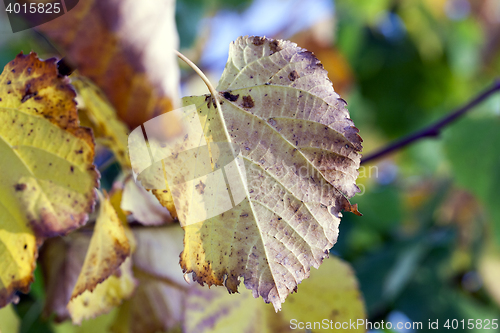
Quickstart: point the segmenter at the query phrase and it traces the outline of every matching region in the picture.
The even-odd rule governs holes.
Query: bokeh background
[[[249,1],[227,0],[178,0],[176,6],[176,17],[182,52],[197,64],[216,83],[226,62],[229,43],[242,35],[263,35],[274,38],[289,39],[315,53],[327,70],[335,89],[347,102],[351,115],[363,138],[365,156],[397,138],[429,125],[470,100],[500,77],[500,0],[261,0]],[[358,204],[363,217],[346,214],[341,223],[339,241],[330,252],[353,264],[364,297],[369,320],[420,321],[426,326],[429,320],[500,319],[500,127],[500,93],[498,93],[445,129],[438,138],[419,140],[408,147],[361,166],[359,182],[362,192],[350,201]],[[57,52],[44,35],[32,30],[12,34],[6,17],[0,14],[0,63],[2,67],[21,51],[35,50],[43,58]],[[24,297],[17,308],[22,320],[21,332],[51,332],[50,327],[39,318],[43,304],[43,287],[35,282],[30,295]],[[204,83],[189,69],[182,64],[182,96],[207,93]]]

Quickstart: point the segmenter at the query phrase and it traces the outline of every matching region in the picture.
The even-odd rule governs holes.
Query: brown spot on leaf
[[[253,108],[254,106],[254,102],[251,96],[243,96],[243,101],[242,106],[245,108]]]
[[[232,102],[234,102],[238,100],[239,96],[239,93],[238,95],[234,95],[229,92],[224,92],[223,95],[224,98]]]
[[[26,184],[24,184],[20,183],[22,184],[17,184],[14,186],[16,191],[22,191],[26,189]]]
[[[296,70],[294,70],[290,72],[289,75],[290,76],[288,76],[291,81],[295,81],[298,77],[299,79],[299,75]]]
[[[213,99],[212,95],[206,95],[205,100],[207,103],[207,108],[210,108],[212,104],[215,109],[216,107],[216,102],[214,98]]]
[[[195,187],[199,194],[204,194],[204,190],[206,187],[206,185],[200,180],[199,184],[195,185]]]
[[[256,46],[260,46],[260,45],[264,44],[265,40],[265,38],[263,37],[255,36],[253,39],[252,43]]]
[[[21,103],[23,103],[30,99],[30,98],[35,96],[39,93],[36,91],[32,92],[31,89],[31,85],[29,82],[27,85],[26,83],[25,91],[23,96],[21,100]]]
[[[271,54],[273,54],[282,50],[282,46],[280,45],[280,41],[278,40],[274,40],[270,42],[270,46]]]

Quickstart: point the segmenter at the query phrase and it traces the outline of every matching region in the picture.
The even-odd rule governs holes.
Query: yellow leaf
[[[52,323],[51,327],[54,333],[111,333],[110,326],[117,314],[117,310],[113,309],[112,311],[106,314],[99,316],[95,318],[83,321],[80,326],[74,325],[71,321],[67,321],[60,323]]]
[[[298,286],[298,293],[290,295],[281,312],[282,318],[286,321],[288,329],[295,318],[294,323],[318,322],[326,325],[324,320],[328,321],[328,330],[339,331],[344,324],[343,330],[351,332],[365,332],[366,330],[364,325],[357,326],[356,329],[345,329],[345,323],[355,322],[366,319],[364,304],[358,284],[353,271],[349,264],[337,258],[333,257],[325,260],[320,270],[311,272],[311,277]],[[291,332],[296,330],[286,329]]]
[[[116,213],[121,222],[125,225],[127,222],[127,217],[125,213],[121,208],[121,203],[123,195],[123,183],[119,181],[115,181],[114,185],[113,183],[113,188],[110,193],[110,199],[109,199],[111,204],[115,210]],[[135,251],[134,250],[133,248],[131,252]]]
[[[90,130],[79,127],[74,98],[75,94],[67,79],[58,76],[55,58],[40,62],[35,53],[27,55],[19,55],[5,67],[0,79],[0,165],[0,177],[0,307],[12,301],[16,289],[27,293],[32,278],[38,246],[44,238],[64,234],[83,225],[87,220],[88,214],[93,208],[98,177],[93,165],[94,149],[93,139]]]
[[[278,315],[269,312],[272,308],[268,305],[254,298],[249,290],[242,290],[240,294],[230,295],[220,288],[203,289],[197,285],[189,290],[186,301],[186,311],[184,325],[184,333],[204,333],[235,332],[275,332],[275,327],[271,327],[272,320],[276,321]]]
[[[339,331],[339,326],[335,327],[335,322],[342,323],[366,318],[364,304],[359,290],[357,281],[350,266],[346,263],[336,258],[324,260],[321,270],[312,270],[310,278],[301,283],[298,288],[300,292],[290,295],[284,304],[281,312],[275,313],[271,307],[253,298],[251,292],[243,289],[239,294],[230,295],[221,288],[213,288],[209,290],[198,287],[190,289],[186,297],[186,311],[185,318],[189,318],[184,322],[185,333],[234,332],[308,332],[304,329],[309,321],[313,326],[315,321],[321,325],[328,325],[328,330]],[[324,326],[315,325],[311,331],[316,331]],[[364,332],[365,328],[360,326],[355,332]]]
[[[485,288],[496,303],[500,306],[500,287],[498,281],[500,274],[500,253],[497,248],[495,251],[494,247],[490,247],[482,256],[480,260],[479,267],[479,271],[481,275]]]
[[[96,286],[93,292],[85,291],[79,296],[75,297],[69,307],[72,292],[81,272],[91,240],[92,234],[90,229],[86,228],[75,232],[65,237],[51,239],[44,244],[40,254],[40,260],[44,277],[46,296],[44,308],[44,316],[49,317],[53,311],[56,315],[56,321],[60,322],[71,317],[74,322],[79,322],[83,319],[87,319],[108,311],[113,307],[118,305],[122,300],[131,296],[135,286],[135,281],[132,275],[130,259],[128,259],[104,281]],[[128,226],[124,226],[131,247],[136,242]]]
[[[112,326],[115,333],[127,332],[136,333],[153,333],[166,331],[170,332],[180,327],[183,315],[184,290],[178,286],[170,284],[140,272],[135,271],[134,274],[138,281],[138,286],[132,298],[124,303],[120,308],[117,316]]]
[[[19,330],[20,325],[20,321],[12,306],[12,304],[0,309],[0,333],[9,333],[18,332]]]
[[[140,175],[148,179],[160,179],[159,175],[165,175],[163,185],[159,180],[157,190],[164,190],[166,178],[174,201],[178,217],[185,230],[184,247],[181,257],[181,266],[186,273],[193,273],[193,279],[203,285],[225,285],[231,293],[237,292],[241,276],[246,287],[252,290],[255,297],[261,296],[278,310],[287,297],[309,274],[311,266],[318,268],[336,241],[342,210],[357,213],[356,205],[351,205],[347,199],[360,191],[355,183],[360,162],[361,140],[345,106],[345,102],[334,90],[322,66],[313,54],[290,42],[259,37],[242,37],[231,44],[227,64],[217,88],[222,107],[218,110],[211,95],[183,98],[183,117],[187,133],[172,143],[152,140],[146,125],[146,131],[155,163]]]
[[[130,161],[127,152],[128,130],[126,126],[117,116],[113,107],[98,87],[93,84],[89,79],[73,74],[72,77],[72,82],[83,102],[83,106],[79,112],[85,113],[92,125],[96,139],[101,143],[112,150],[115,156],[123,168],[130,168]]]
[[[127,221],[127,217],[125,213],[121,208],[121,204],[123,195],[123,183],[118,180],[113,184],[113,188],[109,199],[111,204],[123,226],[126,235],[130,246],[130,253],[134,253],[136,249],[136,241],[131,229]]]
[[[136,228],[132,229],[137,243],[137,251],[133,254],[134,274],[138,281],[138,286],[132,298],[121,305],[113,326],[113,333],[153,333],[166,331],[171,332],[176,332],[184,318],[184,306],[186,294],[186,290],[189,286],[185,283],[182,272],[178,267],[179,255],[182,250],[182,229],[178,224],[160,227]]]
[[[89,319],[108,312],[116,306],[120,305],[124,299],[130,298],[135,289],[136,283],[132,273],[132,261],[128,257],[119,268],[114,273],[101,283],[97,285],[93,291],[86,290],[81,294],[70,301],[68,305],[68,309],[74,324],[80,324],[85,319]]]
[[[178,218],[177,213],[175,207],[174,200],[172,196],[172,193],[169,188],[167,182],[166,184],[166,189],[161,190],[155,189],[152,190],[152,192],[158,200],[162,206],[167,208],[173,218]]]
[[[100,194],[100,204],[99,213],[94,230],[81,272],[72,293],[71,300],[86,291],[93,291],[96,286],[114,273],[130,254],[130,246],[123,226],[111,204],[109,198],[105,198]]]

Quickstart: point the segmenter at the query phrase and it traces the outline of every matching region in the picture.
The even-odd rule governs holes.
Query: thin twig
[[[394,151],[399,150],[411,143],[427,137],[434,137],[438,136],[443,128],[451,123],[485,100],[494,93],[500,90],[500,80],[496,80],[491,86],[476,97],[467,104],[449,114],[438,121],[418,131],[400,139],[399,139],[385,147],[384,147],[372,154],[370,154],[362,159],[360,163],[366,163],[373,160],[378,159]]]

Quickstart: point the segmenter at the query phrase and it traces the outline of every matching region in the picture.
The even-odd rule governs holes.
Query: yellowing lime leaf
[[[35,53],[27,55],[19,55],[5,67],[0,77],[0,157],[0,209],[0,307],[10,302],[16,290],[28,291],[37,254],[37,247],[44,238],[64,234],[84,224],[94,204],[98,175],[93,166],[94,145],[91,133],[88,129],[79,127],[74,98],[75,94],[67,79],[58,75],[55,59],[40,62]]]
[[[177,213],[175,207],[174,200],[172,196],[172,193],[169,188],[167,182],[166,185],[166,189],[161,190],[155,189],[153,189],[152,192],[156,197],[161,204],[163,206],[167,208],[173,218],[178,218]]]
[[[112,150],[120,164],[125,168],[130,168],[130,161],[127,152],[128,128],[117,116],[113,107],[98,87],[92,83],[89,79],[73,74],[72,77],[72,83],[76,89],[83,103],[82,107],[78,112],[85,113],[86,117],[90,120],[96,140]]]
[[[287,301],[283,306],[281,314],[286,323],[291,324],[294,318],[294,324],[312,322],[319,322],[327,326],[329,330],[339,330],[345,322],[356,322],[360,319],[366,319],[365,307],[359,287],[353,271],[349,264],[337,258],[333,257],[324,261],[321,269],[311,272],[311,277],[298,286],[299,293],[290,295]],[[356,332],[365,332],[365,326],[361,325],[349,331]],[[292,332],[296,330],[286,330]]]
[[[119,312],[113,325],[113,333],[153,333],[166,331],[171,332],[179,328],[184,317],[186,291],[189,286],[185,283],[182,272],[178,268],[179,255],[182,250],[182,239],[183,231],[179,224],[159,227],[139,227],[133,228],[134,235],[137,242],[137,251],[133,254],[134,274],[138,281],[138,286],[131,299],[124,302],[119,308]]]
[[[73,299],[87,290],[92,292],[96,286],[114,273],[130,254],[130,246],[123,226],[109,200],[101,195],[99,212],[94,230],[81,272],[72,293],[71,299]]]
[[[136,284],[132,274],[132,267],[131,260],[124,260],[129,254],[130,248],[129,244],[134,244],[135,240],[130,230],[118,219],[109,199],[104,199],[101,195],[101,201],[96,223],[93,234],[87,227],[62,238],[57,238],[47,241],[42,248],[40,259],[42,266],[46,288],[46,302],[44,310],[44,315],[49,317],[52,312],[56,312],[56,320],[61,321],[71,317],[74,323],[79,323],[84,319],[88,319],[109,311],[131,296]],[[82,290],[77,295],[77,290]]]
[[[41,251],[40,257],[46,292],[46,299],[43,312],[45,317],[49,317],[54,311],[56,315],[56,321],[60,322],[71,317],[75,323],[106,312],[131,295],[135,286],[135,280],[132,276],[130,260],[126,260],[111,276],[96,286],[93,292],[85,291],[79,296],[75,297],[71,303],[71,316],[68,310],[68,303],[70,303],[71,295],[80,273],[85,259],[85,255],[89,248],[92,234],[90,230],[84,228],[65,237],[49,239],[44,245]],[[131,234],[130,243],[134,241]]]
[[[279,313],[275,313],[271,307],[253,298],[251,291],[243,290],[237,295],[230,295],[220,288],[204,289],[198,287],[190,289],[186,297],[186,319],[184,326],[186,333],[228,332],[305,332],[307,323],[319,322],[323,325],[328,325],[329,330],[337,330],[345,322],[355,322],[366,317],[363,301],[359,290],[357,281],[350,266],[346,263],[336,258],[325,260],[320,270],[312,270],[310,278],[302,282],[298,288],[300,292],[290,295]],[[360,327],[353,332],[364,332],[364,326]],[[336,322],[341,324],[335,328]]]
[[[89,320],[84,320],[81,325],[74,325],[71,321],[67,321],[60,323],[52,323],[51,327],[54,333],[111,333],[110,326],[116,316],[118,311],[115,309],[108,313]]]
[[[126,224],[127,222],[127,218],[126,213],[120,208],[123,195],[123,188],[124,184],[120,181],[115,181],[113,185],[113,188],[110,193],[110,202],[114,209],[117,214],[118,217],[122,223],[122,224]],[[133,247],[131,253],[135,250]]]
[[[12,304],[0,309],[0,333],[4,333],[17,332],[19,331],[20,323],[20,321],[12,306]]]
[[[333,89],[326,72],[313,54],[290,42],[259,37],[242,37],[230,45],[229,58],[217,89],[221,100],[221,118],[211,96],[186,97],[182,100],[186,108],[194,108],[194,112],[186,112],[190,127],[198,120],[209,148],[206,157],[195,153],[191,163],[187,154],[170,155],[162,161],[180,221],[185,225],[184,251],[181,256],[181,265],[185,273],[193,273],[193,279],[201,284],[225,285],[230,292],[236,292],[240,277],[244,278],[244,285],[253,291],[254,298],[260,296],[278,310],[286,298],[309,273],[311,266],[318,268],[336,241],[342,210],[357,212],[356,205],[351,206],[348,199],[359,191],[355,183],[360,160],[361,140],[345,106],[346,104]],[[229,143],[240,157],[236,160],[220,162],[227,157],[220,154],[221,148],[210,143]],[[186,136],[181,150],[190,148],[192,139]]]
[[[500,275],[500,256],[498,250],[495,251],[493,248],[491,248],[483,254],[479,266],[479,271],[483,280],[485,288],[489,293],[493,300],[500,306],[500,287],[498,283],[498,279]]]
[[[135,289],[136,283],[132,273],[132,263],[130,258],[127,258],[119,268],[114,273],[101,283],[97,285],[93,291],[86,290],[81,294],[70,301],[68,305],[68,309],[74,324],[80,324],[85,319],[89,319],[108,312],[112,309],[120,304],[125,299],[130,298]]]
[[[161,280],[140,272],[135,272],[134,274],[138,281],[138,286],[131,299],[127,301],[120,307],[119,312],[113,326],[115,332],[145,333],[168,332],[179,327],[183,318],[185,293],[184,289],[180,287]]]
[[[224,290],[220,288],[202,289],[199,285],[189,290],[186,300],[186,312],[184,326],[184,333],[203,333],[234,332],[264,332],[275,333],[275,329],[271,325],[273,320],[278,321],[280,316],[274,313],[269,313],[270,307],[259,300],[252,297],[252,293],[248,290],[242,290],[240,294],[230,295]]]

